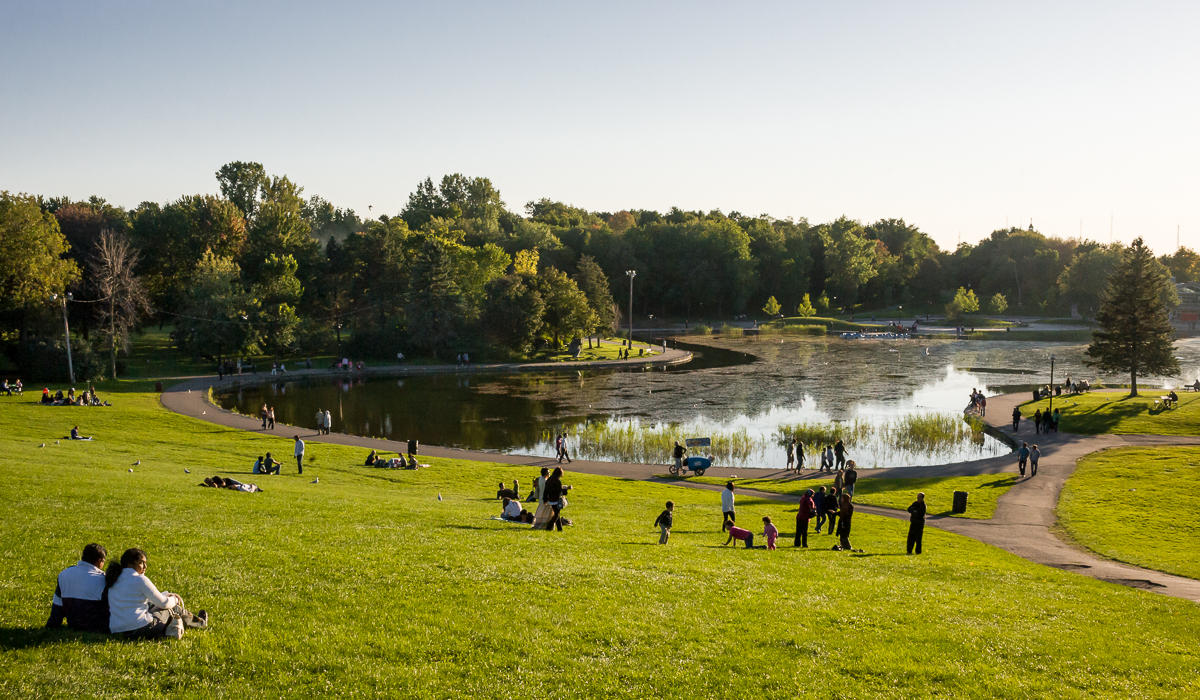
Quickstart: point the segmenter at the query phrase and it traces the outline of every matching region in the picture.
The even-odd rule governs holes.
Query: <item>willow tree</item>
[[[1100,329],[1093,331],[1093,340],[1086,352],[1085,364],[1111,374],[1128,373],[1130,377],[1130,397],[1138,396],[1137,376],[1149,374],[1169,376],[1179,374],[1180,366],[1173,349],[1174,328],[1170,325],[1166,300],[1169,296],[1167,273],[1139,237],[1124,253],[1121,261],[1111,276],[1096,319]]]

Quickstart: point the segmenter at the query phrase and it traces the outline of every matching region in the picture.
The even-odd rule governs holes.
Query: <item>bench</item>
[[[1177,402],[1173,400],[1170,396],[1160,396],[1155,400],[1154,407],[1156,409],[1161,408],[1174,408]]]

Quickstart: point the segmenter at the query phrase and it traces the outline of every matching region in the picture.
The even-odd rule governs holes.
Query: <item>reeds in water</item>
[[[674,444],[678,440],[682,445],[687,437],[711,437],[712,443],[711,448],[698,448],[696,456],[713,455],[715,463],[727,465],[744,463],[760,447],[744,428],[725,433],[702,435],[685,435],[678,425],[665,424],[655,425],[644,425],[634,422],[594,422],[580,428],[573,436],[578,456],[589,459],[601,459],[635,463],[663,463],[671,461]]]

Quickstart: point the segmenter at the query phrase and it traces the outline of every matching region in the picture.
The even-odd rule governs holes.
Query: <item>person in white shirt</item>
[[[524,522],[526,517],[527,513],[521,506],[518,500],[505,497],[503,501],[503,510],[501,517],[503,520],[515,522]]]
[[[206,628],[208,617],[204,610],[193,615],[184,608],[183,601],[178,595],[161,591],[144,575],[147,567],[147,556],[143,550],[132,548],[123,553],[120,562],[111,564],[105,574],[109,606],[109,628],[112,634],[120,634],[130,638],[182,637],[185,627]]]
[[[106,588],[103,568],[107,555],[106,549],[101,545],[93,543],[85,546],[80,561],[59,573],[52,602],[51,615],[46,624],[48,628],[59,628],[65,620],[68,627],[74,631],[109,633],[109,617],[108,602],[104,594]]]
[[[298,467],[298,473],[303,474],[302,465],[305,448],[304,443],[297,434],[294,437],[295,442],[294,455],[296,459]]]
[[[325,434],[329,435],[332,425],[332,419],[330,411],[326,410],[324,416],[324,430]]]
[[[734,485],[733,482],[727,482],[725,489],[721,495],[723,519],[723,527],[726,522],[736,522],[735,507]]]

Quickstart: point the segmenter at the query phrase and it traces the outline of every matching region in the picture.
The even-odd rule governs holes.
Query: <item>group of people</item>
[[[318,409],[316,413],[316,428],[318,432],[318,435],[329,435],[332,425],[332,417],[330,411]]]
[[[1032,418],[1035,428],[1035,433],[1048,433],[1052,431],[1057,432],[1061,415],[1060,409],[1048,410],[1044,411],[1039,408],[1035,412]],[[1013,409],[1012,418],[1012,429],[1015,434],[1019,429],[1020,422],[1023,416],[1018,405]]]
[[[1025,477],[1027,465],[1031,468],[1031,476],[1036,476],[1038,471],[1038,466],[1040,458],[1040,451],[1037,444],[1030,447],[1028,442],[1022,442],[1022,446],[1017,452],[1019,473],[1021,477]]]
[[[208,614],[202,610],[194,614],[188,612],[181,597],[173,593],[160,591],[146,575],[148,556],[143,550],[135,548],[127,549],[118,562],[112,562],[105,571],[108,550],[98,543],[85,545],[80,561],[64,570],[57,577],[51,613],[45,627],[56,628],[65,624],[72,630],[117,635],[133,639],[167,637],[180,639],[186,629],[203,629],[208,627]]]
[[[570,525],[571,521],[561,515],[562,511],[568,504],[566,493],[574,488],[562,483],[563,471],[560,466],[551,471],[544,466],[534,481],[532,490],[526,499],[527,503],[538,503],[536,510],[532,513],[521,506],[518,481],[514,479],[511,490],[501,481],[496,497],[502,500],[501,520],[530,524],[533,529],[562,531],[564,525]]]
[[[16,382],[10,383],[7,379],[3,379],[3,383],[0,387],[0,392],[4,393],[8,396],[12,396],[15,394],[19,395],[23,393],[23,386],[19,378],[14,381]]]
[[[981,417],[986,416],[987,398],[983,393],[973,388],[970,394],[968,407],[963,411],[966,413],[976,413]]]
[[[561,464],[564,460],[568,463],[572,463],[567,446],[567,437],[566,433],[556,434],[555,442],[556,454],[556,461]]]
[[[416,441],[414,440],[409,443],[410,451],[407,460],[404,455],[399,453],[394,457],[388,458],[378,454],[376,450],[371,450],[365,462],[366,466],[372,466],[378,468],[402,469],[415,470],[422,466],[428,467],[428,464],[424,465],[418,464],[416,452]]]
[[[260,416],[262,423],[262,429],[266,430],[267,429],[274,430],[275,426],[275,413],[273,408],[264,403],[260,409]]]
[[[363,361],[352,362],[349,358],[345,357],[340,360],[341,361],[335,360],[330,366],[330,370],[335,371],[350,371],[354,370],[361,371],[365,370],[365,365]],[[397,357],[401,357],[399,353]]]
[[[820,456],[820,464],[817,471],[830,473],[841,472],[849,465],[853,472],[854,461],[846,459],[849,453],[842,439],[838,439],[833,442],[817,449]],[[794,437],[785,445],[786,457],[786,470],[798,473],[803,470],[806,461],[805,444]]]
[[[459,353],[456,357],[456,362],[459,367],[470,365],[469,354],[465,352]]]
[[[64,395],[60,389],[52,396],[48,388],[44,388],[40,401],[42,405],[65,406],[111,406],[110,402],[100,400],[94,389],[90,387],[77,395],[73,387]],[[19,381],[17,391],[20,392]]]

